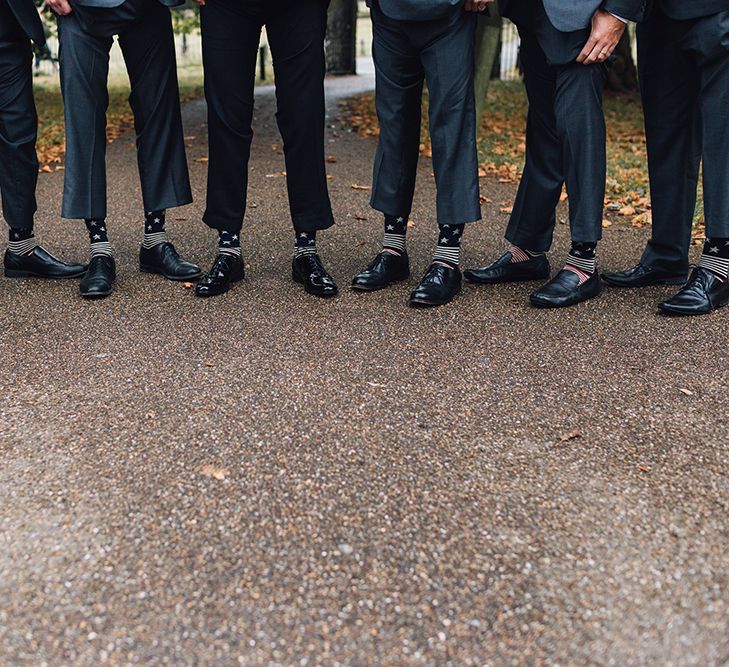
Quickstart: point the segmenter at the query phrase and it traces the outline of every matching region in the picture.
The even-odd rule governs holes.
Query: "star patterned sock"
[[[509,250],[512,256],[510,262],[511,263],[518,263],[527,261],[545,254],[544,252],[534,252],[512,244]]]
[[[403,254],[406,250],[406,243],[407,223],[409,214],[394,216],[384,215],[384,228],[383,251],[398,255]]]
[[[38,245],[34,235],[33,227],[30,228],[20,229],[9,228],[9,241],[8,248],[10,252],[19,255],[24,255],[28,254]]]
[[[85,223],[89,234],[91,257],[102,255],[113,256],[112,248],[108,238],[105,219],[85,219]]]
[[[725,282],[729,276],[729,238],[722,238],[712,237],[706,239],[703,251],[698,265],[707,269],[719,276]]]
[[[579,286],[588,281],[596,271],[596,253],[597,243],[581,243],[573,242],[564,269],[575,273],[579,278]]]
[[[309,231],[299,232],[297,231],[295,235],[294,246],[294,257],[300,257],[306,255],[317,254],[316,243],[316,231]]]
[[[219,230],[219,238],[218,249],[219,253],[240,257],[242,254],[240,239],[240,232],[230,232],[222,230]]]
[[[145,211],[145,222],[143,247],[149,249],[154,247],[169,240],[165,230],[165,210],[158,211]]]
[[[457,268],[460,262],[461,240],[466,225],[439,225],[439,234],[437,246],[433,256],[433,262],[445,264],[453,268]]]

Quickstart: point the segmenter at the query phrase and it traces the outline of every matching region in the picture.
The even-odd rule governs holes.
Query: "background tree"
[[[327,34],[325,44],[326,50],[327,72],[334,74],[356,74],[356,26],[358,10],[357,0],[332,0],[329,8]]]

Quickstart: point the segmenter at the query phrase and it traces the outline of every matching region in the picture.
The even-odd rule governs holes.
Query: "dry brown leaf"
[[[632,216],[636,214],[636,211],[634,207],[626,205],[626,206],[621,207],[618,211],[618,215],[623,216]]]
[[[209,160],[210,159],[206,156],[204,156],[195,159],[195,162],[200,163],[207,163]]]
[[[220,481],[224,480],[229,473],[229,471],[223,468],[210,464],[206,464],[199,467],[199,472],[203,475]]]
[[[368,191],[371,190],[371,186],[356,184],[356,183],[351,185],[351,188],[354,190]]]
[[[563,435],[562,435],[558,441],[558,444],[562,444],[578,438],[582,437],[582,432],[575,430]]]
[[[194,284],[190,282],[183,282],[183,287],[186,289],[190,289],[194,287]]]

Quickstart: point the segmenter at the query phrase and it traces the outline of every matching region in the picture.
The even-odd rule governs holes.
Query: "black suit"
[[[45,42],[43,28],[32,0],[0,0],[0,190],[4,217],[9,226],[18,229],[32,228],[34,214],[36,210],[35,191],[38,172],[38,163],[35,149],[37,134],[37,118],[32,87],[32,52],[29,38],[34,39],[39,45]]]
[[[298,231],[310,231],[328,228],[334,224],[326,177],[324,146],[325,107],[323,82],[325,73],[324,44],[329,0],[282,0],[275,4],[267,0],[214,0],[201,7],[201,20],[205,74],[205,94],[208,106],[209,170],[205,223],[214,229],[235,232],[240,230],[245,216],[248,180],[248,164],[253,133],[251,128],[254,104],[255,69],[261,30],[265,24],[274,62],[277,106],[276,118],[283,139],[290,209],[294,228]]]
[[[529,104],[526,144],[526,163],[506,235],[509,242],[533,251],[545,251],[550,248],[556,220],[555,211],[564,183],[568,187],[572,239],[576,242],[596,242],[601,238],[606,174],[606,137],[602,98],[609,65],[603,62],[585,66],[575,61],[591,33],[589,28],[568,32],[557,31],[545,10],[542,0],[511,0],[502,6],[506,16],[516,23],[522,40],[521,55]],[[622,0],[619,6],[628,19],[639,16],[644,5],[643,0]]]
[[[704,212],[707,237],[729,238],[729,0],[693,0],[686,2],[671,0],[656,0],[650,17],[638,30],[639,67],[645,116],[653,218],[652,236],[640,262],[650,268],[685,271],[687,267],[700,164],[703,157],[703,180]]]
[[[60,69],[66,121],[66,162],[62,215],[67,218],[104,218],[107,212],[105,154],[106,145],[105,132],[108,101],[107,82],[110,51],[114,35],[118,36],[132,88],[129,100],[134,115],[137,138],[137,154],[145,210],[161,210],[190,203],[192,199],[186,159],[179,98],[174,40],[169,9],[161,3],[144,0],[124,0],[116,7],[93,6],[90,0],[71,0],[74,12],[58,18],[60,47]]]

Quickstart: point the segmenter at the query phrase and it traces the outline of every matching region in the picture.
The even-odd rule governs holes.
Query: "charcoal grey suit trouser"
[[[60,70],[66,122],[66,161],[62,216],[68,218],[105,218],[107,213],[106,146],[106,112],[108,105],[107,81],[109,68],[109,54],[114,36],[118,35],[131,83],[130,105],[134,114],[138,162],[145,210],[161,210],[190,203],[192,199],[185,150],[179,98],[174,41],[169,10],[160,3],[147,0],[127,0],[115,8],[86,7],[73,3],[74,13],[58,18],[60,45]]]
[[[421,21],[402,21],[389,18],[375,5],[372,9],[373,31],[373,53],[376,70],[376,103],[381,132],[375,162],[371,206],[388,215],[403,215],[411,212],[420,146],[421,104],[424,81],[428,83],[430,128],[437,193],[437,219],[439,224],[462,224],[481,220],[479,192],[474,87],[474,48],[476,17],[460,10],[443,20]]]

